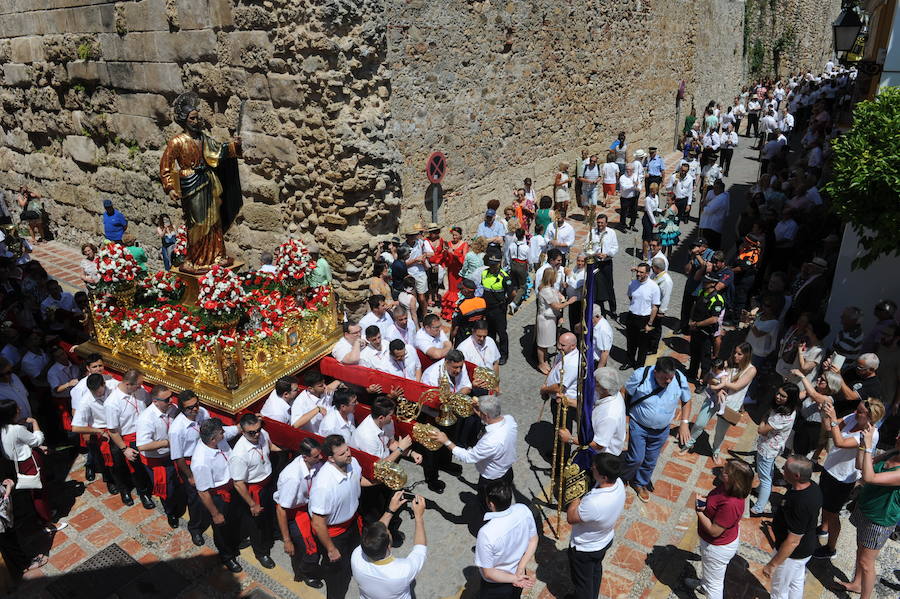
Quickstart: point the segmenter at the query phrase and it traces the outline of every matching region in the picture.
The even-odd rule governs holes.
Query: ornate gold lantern
[[[441,448],[442,444],[431,435],[439,432],[437,428],[429,424],[421,423],[417,423],[413,425],[412,432],[413,439],[430,451],[435,451]]]
[[[393,462],[384,460],[379,460],[374,465],[374,477],[377,481],[382,483],[390,489],[394,491],[400,490],[406,486],[408,478],[407,473],[397,464]]]

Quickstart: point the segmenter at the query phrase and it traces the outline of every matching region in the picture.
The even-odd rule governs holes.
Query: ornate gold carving
[[[408,478],[406,472],[396,463],[384,460],[379,460],[374,465],[374,478],[378,481],[384,484],[390,489],[395,491],[401,489],[406,486]]]
[[[439,432],[437,428],[431,425],[423,423],[417,423],[413,425],[412,432],[412,438],[422,445],[427,449],[431,451],[435,451],[441,448],[442,444],[431,436]]]

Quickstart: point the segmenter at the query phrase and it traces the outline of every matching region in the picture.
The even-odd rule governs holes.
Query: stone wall
[[[546,192],[559,161],[574,162],[581,148],[602,151],[620,130],[627,130],[632,150],[654,144],[667,151],[686,112],[713,99],[725,102],[744,79],[744,2],[727,0],[607,0],[594,4],[525,0],[515,2],[395,0],[154,0],[8,0],[0,6],[0,100],[5,111],[0,116],[0,187],[10,191],[26,183],[44,196],[57,236],[72,245],[101,238],[101,201],[110,197],[131,221],[130,230],[157,256],[154,218],[165,211],[177,219],[181,210],[163,195],[157,168],[165,141],[179,130],[171,119],[171,102],[182,91],[197,90],[213,135],[224,141],[236,131],[241,99],[247,100],[242,131],[246,151],[240,167],[246,205],[227,239],[229,251],[255,266],[260,252],[291,236],[317,240],[335,269],[345,301],[354,306],[362,299],[374,241],[404,225],[432,220],[424,207],[424,161],[436,148],[448,153],[450,170],[444,186],[448,196],[439,221],[474,228],[489,198],[506,202],[513,187],[529,176]],[[817,67],[822,61],[834,0],[764,0],[792,7],[770,24],[776,31],[795,23],[800,47],[796,66]],[[682,79],[688,93],[676,120],[675,93]]]

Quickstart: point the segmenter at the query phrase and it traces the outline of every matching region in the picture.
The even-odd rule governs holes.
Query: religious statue
[[[237,158],[241,156],[240,123],[237,135],[229,143],[221,144],[204,132],[204,123],[199,114],[199,98],[194,92],[178,95],[173,105],[175,121],[185,130],[168,141],[160,162],[160,176],[165,192],[174,200],[180,201],[187,230],[187,256],[181,268],[184,272],[205,273],[215,264],[230,265],[234,261],[226,255],[224,236],[239,212],[242,204]]]

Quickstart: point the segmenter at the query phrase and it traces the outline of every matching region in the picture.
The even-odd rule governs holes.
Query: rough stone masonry
[[[179,208],[165,197],[156,175],[164,141],[176,131],[169,105],[178,93],[192,88],[201,95],[213,135],[224,140],[235,132],[241,99],[247,99],[244,129],[245,157],[240,168],[246,205],[227,239],[229,252],[255,265],[260,252],[291,236],[317,240],[335,270],[343,299],[352,307],[362,301],[372,245],[405,225],[431,220],[425,208],[424,158],[435,148],[447,152],[450,164],[440,222],[473,226],[489,198],[506,201],[513,185],[530,175],[544,189],[561,159],[572,162],[580,148],[603,149],[620,129],[628,131],[632,148],[671,144],[675,133],[675,91],[682,78],[688,90],[680,118],[694,105],[700,110],[710,98],[725,102],[745,78],[744,2],[732,0],[605,0],[594,3],[542,0],[507,2],[394,0],[153,0],[7,0],[0,7],[0,99],[5,110],[0,118],[0,187],[10,192],[25,183],[43,195],[56,235],[72,245],[101,239],[101,201],[110,197],[131,221],[130,229],[156,256],[155,218],[163,212],[180,219]],[[839,1],[767,0],[784,9],[754,13],[751,31],[779,30],[811,22],[827,23],[839,11]],[[826,60],[828,27],[798,38],[791,68],[818,68]]]

